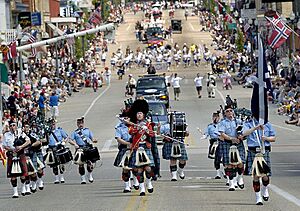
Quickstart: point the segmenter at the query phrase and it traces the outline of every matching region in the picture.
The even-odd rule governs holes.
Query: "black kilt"
[[[221,146],[222,148],[221,144],[222,146],[222,141],[215,139],[210,139],[210,141],[209,139],[210,143],[208,151],[208,155],[212,147],[212,146],[216,140],[217,141],[219,142],[215,152],[214,165],[215,168],[218,169],[220,168],[220,165],[222,161]]]
[[[234,144],[228,143],[225,141],[223,141],[223,143],[221,145],[220,151],[223,156],[222,155],[223,160],[223,164],[225,165],[229,165],[230,161],[229,163],[229,151],[230,147]],[[240,157],[243,163],[245,164],[245,150],[243,142],[240,142],[240,143],[236,145],[240,155]]]
[[[171,157],[172,149],[172,143],[174,142],[164,142],[164,144],[162,150],[162,155],[163,159],[168,160],[172,159],[173,161],[173,159],[178,160],[186,160],[184,161],[188,160],[187,151],[186,153],[185,145],[181,143],[180,142],[181,154],[183,156],[176,158]]]
[[[247,175],[252,173],[252,167],[254,159],[256,154],[255,152],[251,150],[247,150],[247,170],[246,168]],[[269,165],[270,170],[271,170],[271,166],[270,155],[269,156],[270,152],[269,150],[265,150],[264,158],[267,163],[268,167]],[[272,172],[270,171],[269,177],[270,176],[272,175]]]
[[[146,144],[140,144],[139,147],[143,147],[144,148],[146,153],[149,158],[150,162],[150,164],[146,166],[151,166],[153,167],[155,166],[154,161],[153,155],[152,154],[151,149],[147,148]],[[136,151],[138,150],[133,150],[133,151],[130,157],[129,163],[129,167],[132,168],[139,168],[142,166],[137,166],[135,165],[136,161]]]

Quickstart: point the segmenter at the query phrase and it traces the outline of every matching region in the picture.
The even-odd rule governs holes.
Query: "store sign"
[[[230,30],[237,29],[237,24],[235,23],[229,23],[228,26],[229,31]]]
[[[32,26],[41,26],[41,13],[39,12],[34,12],[32,13],[31,14],[31,22]]]
[[[257,15],[256,13],[256,9],[241,9],[241,18],[248,19],[256,19]]]
[[[23,29],[27,27],[31,27],[31,13],[29,12],[20,12],[18,16],[18,21],[20,25]]]

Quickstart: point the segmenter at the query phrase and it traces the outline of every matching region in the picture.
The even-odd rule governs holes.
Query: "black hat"
[[[213,116],[219,116],[220,112],[218,110],[217,112],[213,112]]]
[[[9,125],[15,124],[17,123],[13,120],[10,120],[8,121]]]
[[[83,116],[79,118],[77,118],[77,122],[84,122],[84,116]]]
[[[149,110],[149,106],[146,100],[142,99],[139,99],[135,101],[131,107],[129,112],[129,116],[132,122],[136,122],[136,115],[138,112],[142,112],[146,118],[147,113],[148,115]]]
[[[224,110],[231,109],[232,109],[232,105],[225,105],[225,106]]]

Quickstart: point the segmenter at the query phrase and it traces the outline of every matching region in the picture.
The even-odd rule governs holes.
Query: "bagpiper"
[[[3,146],[6,151],[7,149],[7,177],[11,179],[11,184],[13,188],[13,198],[17,198],[19,197],[17,185],[17,177],[20,177],[21,182],[22,186],[21,192],[24,196],[26,192],[26,177],[28,174],[26,159],[24,149],[30,144],[30,140],[28,136],[23,132],[21,128],[17,128],[17,123],[11,119],[9,122],[9,131],[4,133]]]

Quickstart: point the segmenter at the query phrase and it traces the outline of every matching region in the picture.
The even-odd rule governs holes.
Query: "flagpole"
[[[283,23],[285,22],[281,20],[281,21],[284,25],[285,26],[290,30],[296,35],[299,37],[300,35],[297,33],[291,28],[290,29],[290,25],[289,27],[286,23]],[[271,19],[269,17],[265,16],[265,18],[275,26],[275,25]]]

